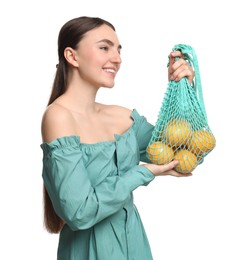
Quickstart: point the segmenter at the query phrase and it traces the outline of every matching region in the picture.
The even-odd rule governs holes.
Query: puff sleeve
[[[150,163],[150,162],[146,155],[146,149],[150,141],[154,127],[152,124],[150,124],[144,116],[140,116],[136,110],[133,110],[132,116],[133,116],[135,122],[134,126],[134,130],[136,135],[136,138],[138,143],[140,155],[140,161]]]
[[[154,175],[146,168],[139,165],[135,165],[122,175],[112,174],[107,176],[99,183],[95,186],[92,185],[83,161],[83,154],[80,148],[80,139],[76,136],[58,138],[50,143],[43,143],[41,146],[44,154],[43,159],[43,170],[42,175],[44,183],[53,205],[56,212],[69,226],[73,230],[88,229],[105,218],[115,213],[119,210],[124,207],[125,203],[130,199],[130,193],[140,185],[144,185],[154,179]],[[96,166],[94,170],[96,171]]]

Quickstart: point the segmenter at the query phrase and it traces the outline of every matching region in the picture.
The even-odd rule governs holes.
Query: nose
[[[121,64],[122,61],[120,53],[118,50],[114,50],[116,51],[113,51],[111,58],[111,62],[119,64]]]

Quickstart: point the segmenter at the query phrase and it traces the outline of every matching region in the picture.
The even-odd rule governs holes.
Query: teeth
[[[103,69],[104,71],[109,72],[115,74],[115,70],[111,69]]]

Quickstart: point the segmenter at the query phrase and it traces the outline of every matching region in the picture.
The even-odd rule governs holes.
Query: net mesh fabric
[[[201,82],[197,58],[194,49],[188,45],[179,44],[174,46],[173,51],[180,50],[184,55],[184,59],[188,61],[195,71],[195,79],[192,86],[189,83],[186,77],[183,78],[178,82],[171,80],[168,84],[153,132],[147,148],[147,157],[152,163],[159,164],[164,164],[168,163],[174,159],[178,159],[179,163],[176,167],[176,170],[183,173],[187,173],[193,171],[197,166],[199,164],[203,162],[205,156],[211,152],[215,146],[215,138],[208,124],[203,98]]]

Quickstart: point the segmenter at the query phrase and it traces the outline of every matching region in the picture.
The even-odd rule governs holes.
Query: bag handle
[[[195,73],[195,79],[193,83],[193,87],[199,101],[200,105],[201,108],[207,122],[207,119],[206,113],[203,96],[201,81],[199,70],[198,62],[197,57],[195,51],[191,46],[183,44],[178,44],[174,46],[172,50],[175,51],[179,50],[180,51],[181,51],[184,56],[184,59],[188,61],[190,65],[194,69]]]

